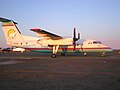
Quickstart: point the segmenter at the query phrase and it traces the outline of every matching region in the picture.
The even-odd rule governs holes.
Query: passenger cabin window
[[[99,41],[93,41],[93,44],[103,44]]]
[[[92,44],[92,42],[87,43],[90,44]]]

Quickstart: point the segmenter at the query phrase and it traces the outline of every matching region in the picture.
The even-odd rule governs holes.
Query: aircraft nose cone
[[[104,44],[104,49],[105,47],[106,51],[110,52],[114,50],[109,46],[105,45]]]
[[[113,50],[110,46],[109,49],[110,51],[114,51]]]

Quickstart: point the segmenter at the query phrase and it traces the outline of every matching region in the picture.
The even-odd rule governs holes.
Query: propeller
[[[76,41],[80,39],[80,33],[78,33],[78,38],[76,38],[76,28],[74,28],[73,37],[73,41],[74,49],[73,49],[75,52],[76,48]]]

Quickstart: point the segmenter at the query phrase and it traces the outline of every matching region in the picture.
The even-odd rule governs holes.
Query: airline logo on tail
[[[16,36],[16,34],[15,30],[11,29],[8,31],[8,37],[12,39]]]

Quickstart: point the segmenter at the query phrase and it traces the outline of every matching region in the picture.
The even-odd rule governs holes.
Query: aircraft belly
[[[83,50],[81,51],[86,52],[111,52],[112,50],[108,48],[83,48]]]
[[[65,53],[70,53],[75,52],[79,53],[84,52],[110,52],[113,51],[109,48],[91,48],[85,47],[87,48],[84,47],[76,46],[76,50],[74,50],[74,46],[61,46],[58,50],[57,52],[60,53],[64,52]],[[53,48],[51,47],[38,47],[40,48],[32,47],[34,48],[30,47],[32,48],[25,48],[25,49],[38,52],[48,53],[52,53],[53,52]]]

